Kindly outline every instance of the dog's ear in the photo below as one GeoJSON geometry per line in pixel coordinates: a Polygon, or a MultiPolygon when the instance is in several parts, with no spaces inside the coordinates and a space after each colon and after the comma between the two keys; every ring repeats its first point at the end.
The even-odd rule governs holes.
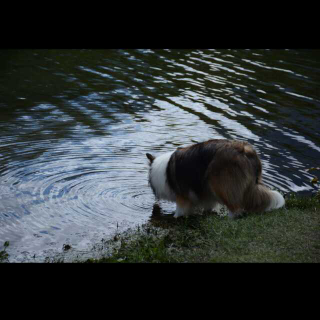
{"type": "Polygon", "coordinates": [[[151,165],[153,161],[154,161],[155,157],[148,153],[146,153],[146,155],[150,162],[151,165]]]}

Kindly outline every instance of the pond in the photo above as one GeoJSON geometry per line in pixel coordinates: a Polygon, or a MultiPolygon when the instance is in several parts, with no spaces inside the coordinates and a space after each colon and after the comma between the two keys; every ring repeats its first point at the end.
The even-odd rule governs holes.
{"type": "MultiPolygon", "coordinates": [[[[248,140],[257,150],[263,163],[265,184],[285,192],[301,192],[310,193],[318,188],[311,182],[314,174],[306,169],[320,166],[320,90],[320,50],[182,50],[174,49],[152,50],[0,50],[0,251],[5,240],[10,242],[8,250],[12,262],[40,260],[62,250],[65,243],[80,251],[88,250],[92,244],[112,236],[117,231],[123,231],[149,220],[155,199],[148,184],[148,163],[145,153],[159,154],[194,143],[216,138],[248,140]]],[[[172,203],[162,203],[164,213],[171,213],[175,207],[172,203]]]]}

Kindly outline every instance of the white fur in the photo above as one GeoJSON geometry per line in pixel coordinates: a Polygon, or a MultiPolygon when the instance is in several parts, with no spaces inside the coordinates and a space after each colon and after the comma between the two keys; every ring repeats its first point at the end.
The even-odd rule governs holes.
{"type": "Polygon", "coordinates": [[[196,212],[201,212],[201,208],[202,210],[203,211],[211,211],[214,209],[218,211],[220,211],[222,207],[218,202],[216,198],[212,194],[212,199],[203,202],[202,200],[200,203],[200,199],[197,196],[193,191],[189,191],[189,200],[191,200],[192,204],[190,207],[185,208],[179,207],[177,203],[176,206],[176,210],[174,216],[176,218],[182,216],[186,216],[190,214],[194,214],[196,212]]]}
{"type": "MultiPolygon", "coordinates": [[[[166,172],[169,160],[174,151],[166,153],[155,158],[151,165],[150,172],[150,182],[154,189],[156,197],[160,199],[176,202],[176,196],[167,183],[167,179],[166,172]]],[[[194,205],[189,208],[184,208],[180,207],[176,203],[176,210],[174,216],[176,218],[181,216],[185,216],[191,213],[195,207],[200,205],[204,210],[210,210],[215,207],[218,203],[215,197],[210,201],[200,204],[197,195],[193,191],[189,191],[189,198],[194,205]]]]}
{"type": "Polygon", "coordinates": [[[185,216],[188,215],[190,210],[188,209],[182,208],[177,205],[179,204],[176,204],[176,210],[174,216],[174,218],[177,218],[181,216],[185,216]]]}
{"type": "Polygon", "coordinates": [[[166,175],[167,166],[171,156],[173,152],[169,152],[155,158],[151,166],[150,175],[150,182],[154,189],[156,194],[156,198],[163,199],[175,202],[176,200],[175,194],[172,191],[169,186],[167,182],[166,175]]]}
{"type": "Polygon", "coordinates": [[[271,210],[280,208],[284,206],[285,202],[284,198],[283,197],[280,193],[276,191],[270,190],[271,198],[271,202],[266,211],[270,211],[271,210]]]}

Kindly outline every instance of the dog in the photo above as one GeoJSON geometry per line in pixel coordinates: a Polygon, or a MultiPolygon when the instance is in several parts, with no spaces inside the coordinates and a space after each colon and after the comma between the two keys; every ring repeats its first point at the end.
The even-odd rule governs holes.
{"type": "Polygon", "coordinates": [[[219,204],[225,205],[229,210],[228,214],[231,219],[241,216],[243,212],[262,212],[280,208],[285,205],[285,200],[279,192],[271,190],[262,183],[262,165],[259,157],[252,145],[244,141],[220,139],[214,139],[180,148],[173,152],[169,152],[156,157],[148,153],[146,155],[149,161],[149,184],[156,198],[177,203],[174,218],[194,213],[196,208],[202,208],[206,210],[211,210],[219,204]]]}

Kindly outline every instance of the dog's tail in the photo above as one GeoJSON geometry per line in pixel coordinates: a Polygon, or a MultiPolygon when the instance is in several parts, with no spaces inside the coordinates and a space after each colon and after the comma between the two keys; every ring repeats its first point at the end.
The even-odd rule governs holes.
{"type": "Polygon", "coordinates": [[[255,184],[248,188],[247,192],[245,192],[244,199],[244,210],[250,212],[257,212],[268,211],[279,208],[284,207],[285,201],[282,195],[277,191],[271,190],[267,187],[261,183],[257,183],[259,184],[255,184]]]}

